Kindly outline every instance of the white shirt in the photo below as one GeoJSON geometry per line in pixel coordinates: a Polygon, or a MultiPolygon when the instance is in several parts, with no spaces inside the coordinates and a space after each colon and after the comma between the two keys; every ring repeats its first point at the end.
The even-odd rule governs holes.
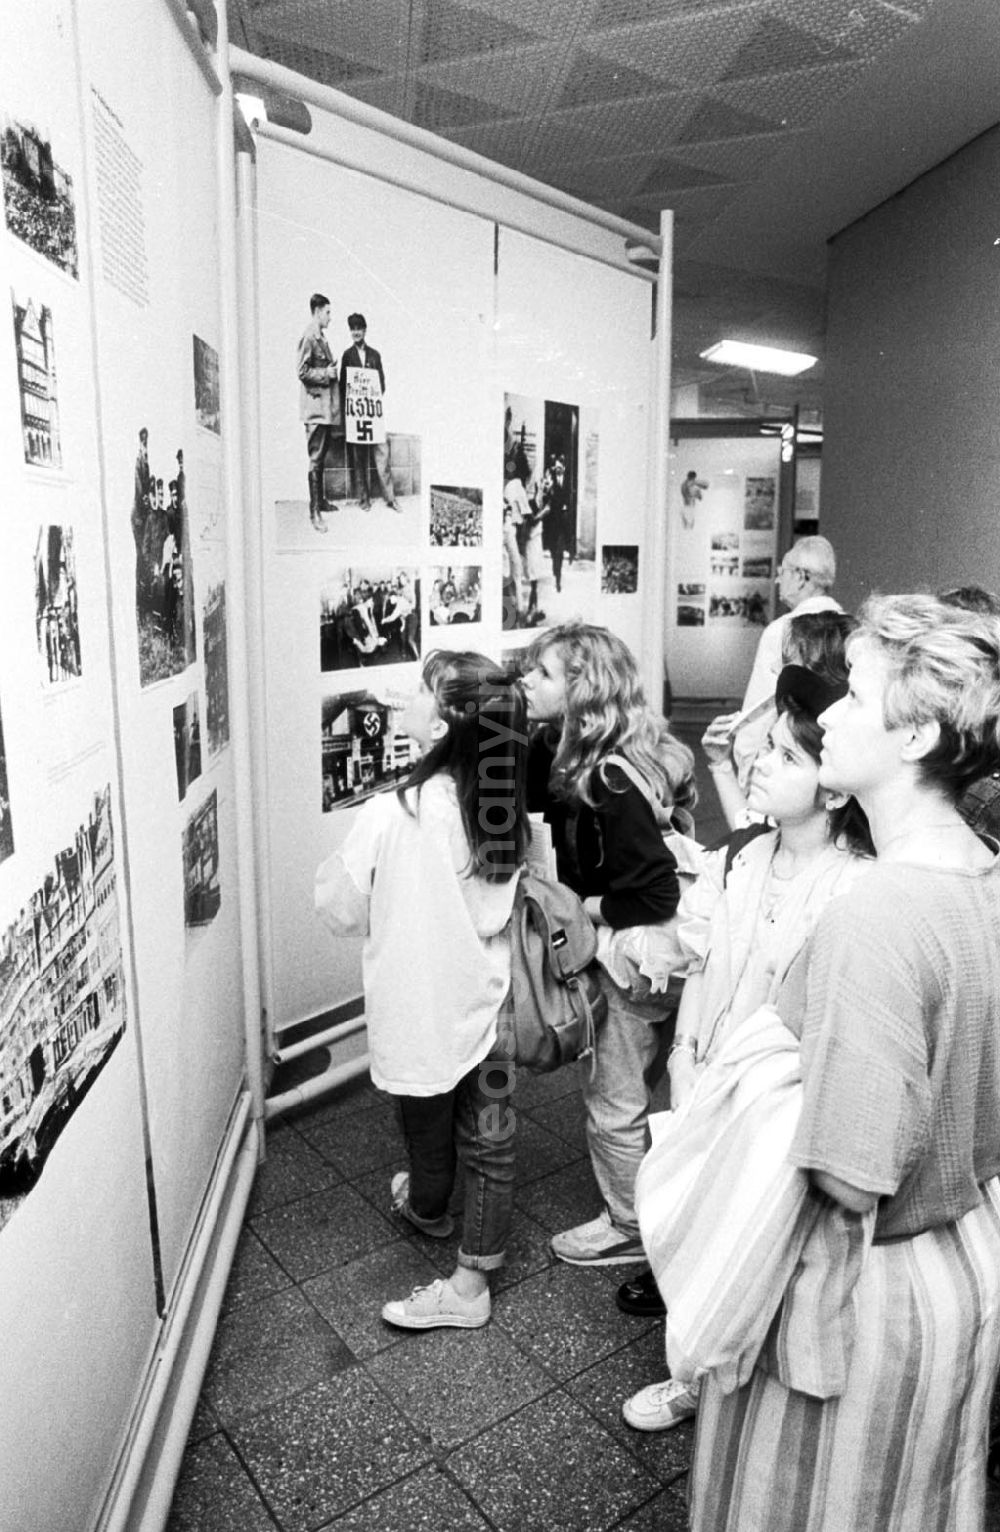
{"type": "Polygon", "coordinates": [[[363,966],[371,1077],[378,1087],[395,1094],[430,1096],[445,1093],[490,1053],[495,1041],[497,1015],[510,983],[510,953],[506,927],[512,908],[516,878],[498,884],[466,874],[470,855],[452,780],[439,774],[422,785],[417,819],[406,812],[393,792],[378,795],[363,805],[342,847],[319,866],[314,899],[318,913],[335,935],[364,935],[363,966]]]}

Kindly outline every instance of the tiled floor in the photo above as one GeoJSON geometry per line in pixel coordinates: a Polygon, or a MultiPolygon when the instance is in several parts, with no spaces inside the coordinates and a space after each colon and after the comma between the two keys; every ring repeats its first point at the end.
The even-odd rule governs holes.
{"type": "MultiPolygon", "coordinates": [[[[633,1432],[620,1418],[622,1398],[663,1373],[662,1327],[618,1312],[613,1290],[631,1268],[578,1269],[553,1261],[547,1246],[550,1233],[595,1214],[600,1204],[586,1154],[576,1072],[570,1069],[518,1082],[519,1131],[516,1212],[509,1261],[496,1286],[493,1321],[483,1331],[404,1332],[382,1324],[380,1304],[452,1268],[457,1240],[431,1241],[403,1222],[389,1209],[389,1179],[405,1162],[391,1101],[363,1080],[268,1131],[268,1157],[257,1178],[173,1504],[167,1532],[422,1532],[601,1532],[613,1528],[665,1532],[686,1528],[685,1480],[693,1434],[690,1423],[658,1436],[633,1432]]],[[[719,826],[713,790],[705,784],[698,833],[707,841],[719,826]]]]}

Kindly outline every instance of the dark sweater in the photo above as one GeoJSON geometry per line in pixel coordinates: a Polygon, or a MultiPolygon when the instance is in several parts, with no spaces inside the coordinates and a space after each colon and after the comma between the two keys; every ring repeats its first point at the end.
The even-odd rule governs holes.
{"type": "Polygon", "coordinates": [[[567,801],[554,797],[547,786],[554,752],[540,734],[532,741],[528,761],[528,811],[542,812],[552,831],[559,879],[582,897],[600,896],[602,917],[612,929],[652,924],[668,919],[675,913],[680,894],[675,859],[667,849],[647,798],[613,765],[607,771],[608,787],[598,781],[595,785],[596,809],[577,799],[567,801]]]}

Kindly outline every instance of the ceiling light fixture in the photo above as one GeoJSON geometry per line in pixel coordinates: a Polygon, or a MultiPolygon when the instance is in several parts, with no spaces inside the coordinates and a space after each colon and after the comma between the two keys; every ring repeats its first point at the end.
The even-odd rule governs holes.
{"type": "Polygon", "coordinates": [[[730,340],[723,340],[700,353],[702,359],[720,364],[787,376],[796,376],[816,364],[817,357],[760,345],[730,340]]]}

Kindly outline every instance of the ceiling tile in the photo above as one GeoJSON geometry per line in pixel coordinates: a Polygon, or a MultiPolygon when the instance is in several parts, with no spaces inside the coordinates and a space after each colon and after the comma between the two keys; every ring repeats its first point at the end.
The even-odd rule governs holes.
{"type": "Polygon", "coordinates": [[[865,66],[860,63],[840,63],[767,77],[721,83],[711,88],[711,95],[737,109],[788,127],[804,128],[861,81],[865,66]]]}
{"type": "Polygon", "coordinates": [[[734,109],[725,102],[705,98],[688,120],[677,142],[683,145],[706,142],[714,142],[781,132],[781,126],[768,119],[759,117],[734,109]]]}
{"type": "Polygon", "coordinates": [[[773,16],[766,16],[719,77],[724,80],[736,80],[756,76],[767,76],[814,65],[855,61],[857,56],[848,45],[822,38],[773,16]]]}
{"type": "Polygon", "coordinates": [[[581,48],[576,50],[565,81],[559,105],[565,107],[615,101],[629,97],[642,97],[660,94],[663,82],[619,62],[598,57],[581,48]]]}
{"type": "Polygon", "coordinates": [[[417,63],[435,62],[492,53],[535,40],[537,29],[528,30],[512,23],[510,19],[471,9],[449,0],[425,0],[425,4],[416,11],[417,25],[412,56],[417,63]]]}
{"type": "Polygon", "coordinates": [[[766,14],[766,0],[755,0],[747,7],[719,12],[706,12],[586,37],[587,50],[652,76],[676,88],[709,84],[721,77],[759,27],[761,18],[766,14]]]}

